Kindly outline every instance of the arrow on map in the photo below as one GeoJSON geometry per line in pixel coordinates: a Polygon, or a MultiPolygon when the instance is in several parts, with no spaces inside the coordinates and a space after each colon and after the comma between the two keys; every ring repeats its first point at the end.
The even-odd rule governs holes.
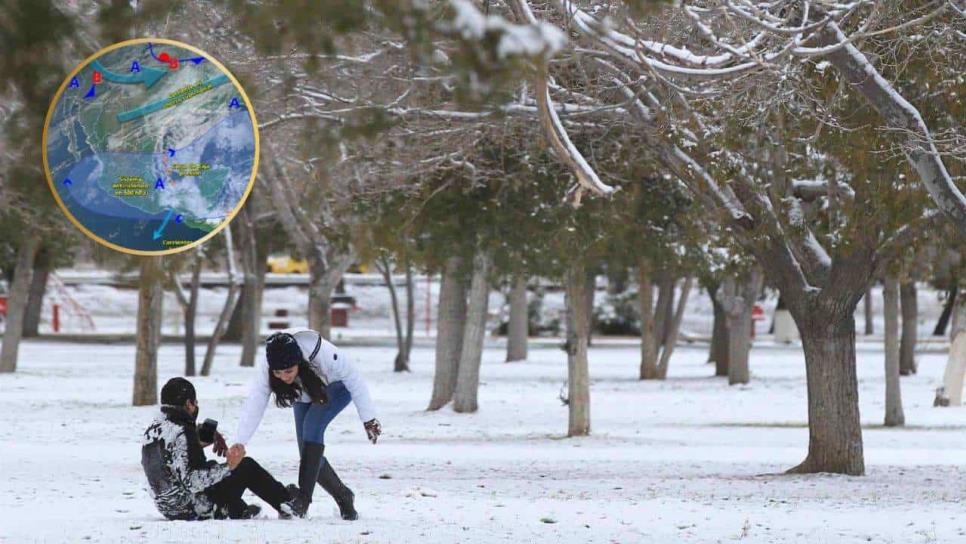
{"type": "Polygon", "coordinates": [[[145,67],[140,71],[127,74],[119,74],[108,71],[101,66],[98,60],[91,61],[91,67],[102,74],[103,79],[115,83],[134,83],[132,84],[144,83],[147,87],[151,87],[165,75],[168,71],[145,67]]]}
{"type": "Polygon", "coordinates": [[[163,230],[173,214],[173,210],[169,209],[162,223],[153,233],[153,240],[158,240],[162,235],[163,230]]]}

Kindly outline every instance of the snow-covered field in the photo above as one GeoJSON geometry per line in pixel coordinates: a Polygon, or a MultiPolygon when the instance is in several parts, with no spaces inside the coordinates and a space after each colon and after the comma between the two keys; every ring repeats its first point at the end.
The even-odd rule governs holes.
{"type": "MultiPolygon", "coordinates": [[[[153,510],[139,462],[139,434],[158,409],[129,407],[134,346],[24,342],[17,374],[0,376],[0,542],[343,542],[347,543],[486,542],[809,542],[966,542],[966,409],[930,406],[946,358],[941,354],[920,354],[920,375],[901,379],[908,427],[900,430],[883,429],[882,351],[859,345],[859,370],[867,472],[865,477],[780,475],[804,456],[807,437],[803,357],[796,347],[757,346],[752,355],[753,384],[731,388],[704,362],[707,348],[683,346],[676,352],[667,382],[638,382],[636,346],[591,348],[593,437],[565,439],[567,412],[557,398],[566,375],[565,354],[554,348],[533,349],[528,362],[504,365],[499,344],[485,350],[478,414],[425,413],[431,388],[432,349],[416,348],[410,374],[392,374],[393,348],[351,348],[375,396],[386,434],[377,446],[368,444],[352,406],[336,420],[327,435],[329,459],[356,493],[359,522],[338,520],[334,504],[319,489],[308,520],[280,521],[266,505],[262,520],[247,521],[167,522],[153,510]]],[[[233,366],[239,347],[222,347],[212,377],[196,379],[202,416],[219,420],[230,441],[251,370],[233,366]]],[[[284,482],[295,481],[298,463],[290,410],[270,409],[248,452],[284,482]]],[[[160,382],[180,373],[182,347],[172,344],[161,347],[160,382]]]]}

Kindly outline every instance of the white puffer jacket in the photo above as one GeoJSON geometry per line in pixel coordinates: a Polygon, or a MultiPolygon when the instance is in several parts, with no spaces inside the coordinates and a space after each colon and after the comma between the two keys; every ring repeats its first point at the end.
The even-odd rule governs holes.
{"type": "MultiPolygon", "coordinates": [[[[293,335],[298,343],[304,357],[308,360],[309,366],[326,385],[340,380],[349,392],[362,422],[373,420],[376,416],[367,386],[345,352],[326,340],[316,330],[301,328],[292,328],[282,331],[293,335]]],[[[271,394],[267,361],[263,359],[256,364],[256,372],[250,386],[248,397],[244,405],[234,442],[247,444],[257,429],[263,416],[271,394]]],[[[299,402],[311,402],[310,398],[304,390],[299,402]]]]}

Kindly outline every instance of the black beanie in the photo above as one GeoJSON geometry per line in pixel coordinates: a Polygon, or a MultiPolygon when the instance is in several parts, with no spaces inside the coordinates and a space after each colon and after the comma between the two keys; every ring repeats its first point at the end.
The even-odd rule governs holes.
{"type": "Polygon", "coordinates": [[[293,335],[286,333],[275,333],[268,338],[266,342],[266,356],[269,368],[272,370],[283,370],[299,364],[305,360],[302,351],[293,335]]]}
{"type": "Polygon", "coordinates": [[[161,403],[165,405],[171,405],[180,407],[184,405],[187,400],[197,401],[196,392],[194,386],[186,379],[180,377],[176,377],[169,380],[161,389],[161,403]]]}

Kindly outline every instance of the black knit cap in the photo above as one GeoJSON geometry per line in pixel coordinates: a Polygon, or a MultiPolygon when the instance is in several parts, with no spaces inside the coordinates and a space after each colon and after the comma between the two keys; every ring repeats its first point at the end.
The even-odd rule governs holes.
{"type": "Polygon", "coordinates": [[[286,333],[275,333],[268,338],[266,342],[266,356],[269,368],[272,370],[283,370],[299,364],[304,361],[304,357],[300,347],[293,335],[286,333]]]}
{"type": "Polygon", "coordinates": [[[165,405],[179,406],[183,406],[187,400],[197,401],[196,392],[194,386],[186,379],[180,377],[176,377],[169,380],[161,389],[161,403],[165,405]]]}

